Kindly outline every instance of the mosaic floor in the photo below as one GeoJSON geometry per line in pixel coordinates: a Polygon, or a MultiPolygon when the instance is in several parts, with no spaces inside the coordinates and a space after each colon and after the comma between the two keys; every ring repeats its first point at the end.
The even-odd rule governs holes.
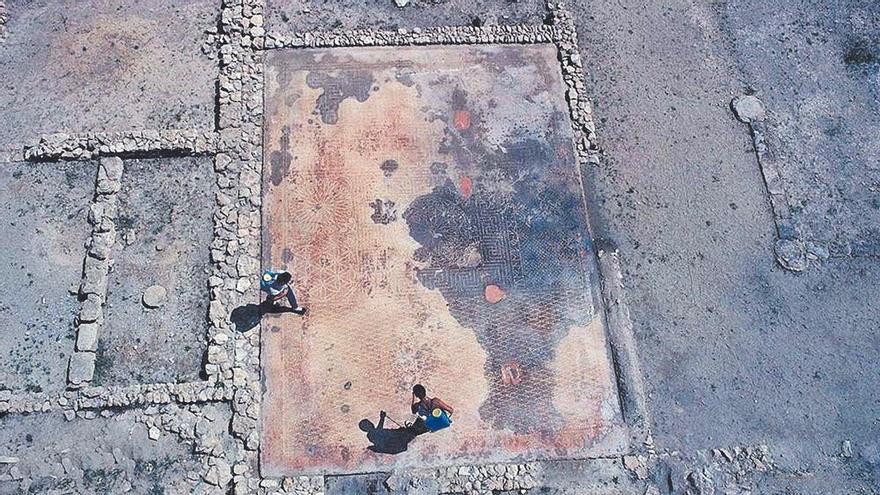
{"type": "Polygon", "coordinates": [[[310,310],[304,318],[291,313],[269,315],[263,322],[263,417],[262,470],[264,475],[365,472],[403,466],[579,457],[620,453],[625,446],[625,433],[595,287],[597,279],[555,47],[535,45],[281,50],[268,54],[266,77],[263,266],[291,270],[300,302],[310,310]],[[378,426],[380,409],[399,423],[409,420],[410,389],[417,382],[455,408],[452,428],[412,438],[389,420],[378,426]]]}

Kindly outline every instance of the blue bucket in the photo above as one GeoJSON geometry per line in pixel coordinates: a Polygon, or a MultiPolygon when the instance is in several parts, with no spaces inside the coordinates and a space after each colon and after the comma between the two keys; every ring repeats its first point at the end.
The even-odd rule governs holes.
{"type": "Polygon", "coordinates": [[[425,420],[425,424],[429,431],[435,432],[450,426],[452,422],[446,411],[440,408],[434,408],[425,420]]]}

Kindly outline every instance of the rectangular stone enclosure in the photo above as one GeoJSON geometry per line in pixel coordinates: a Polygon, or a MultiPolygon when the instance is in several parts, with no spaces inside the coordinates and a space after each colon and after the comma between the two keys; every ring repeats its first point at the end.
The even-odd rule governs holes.
{"type": "Polygon", "coordinates": [[[623,451],[626,439],[596,288],[597,276],[559,65],[554,45],[508,46],[455,46],[277,50],[267,56],[262,266],[291,270],[300,302],[310,310],[304,318],[292,313],[268,314],[263,321],[263,382],[261,468],[264,475],[353,473],[394,468],[610,455],[623,451]],[[380,409],[397,422],[411,421],[410,390],[418,382],[455,408],[451,428],[414,437],[390,420],[379,423],[380,409]]]}
{"type": "Polygon", "coordinates": [[[104,324],[99,331],[94,385],[128,385],[136,383],[183,382],[199,380],[199,371],[205,351],[207,330],[209,256],[213,232],[212,215],[215,194],[211,159],[206,157],[127,159],[121,181],[116,223],[117,239],[112,250],[114,269],[109,275],[104,324]],[[146,308],[143,303],[143,292],[151,285],[161,285],[168,293],[161,308],[146,308]]]}

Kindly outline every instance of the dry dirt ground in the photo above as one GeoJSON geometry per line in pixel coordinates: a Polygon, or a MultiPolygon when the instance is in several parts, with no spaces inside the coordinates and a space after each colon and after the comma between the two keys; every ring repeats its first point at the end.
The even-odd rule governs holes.
{"type": "MultiPolygon", "coordinates": [[[[618,251],[651,434],[649,445],[633,445],[632,456],[530,464],[512,469],[518,485],[541,494],[880,494],[880,102],[880,4],[872,0],[668,0],[570,0],[588,96],[593,105],[600,161],[582,168],[591,232],[597,247],[618,251]],[[784,189],[795,241],[806,250],[804,271],[787,271],[775,260],[776,219],[749,126],[737,120],[729,104],[740,95],[756,95],[766,108],[765,138],[784,189]]],[[[246,186],[230,198],[212,150],[192,152],[178,146],[103,151],[73,160],[22,154],[49,132],[78,140],[84,133],[177,130],[227,134],[217,104],[221,85],[240,91],[241,83],[218,80],[225,50],[251,49],[221,44],[222,13],[243,0],[70,1],[0,0],[0,325],[0,493],[437,493],[437,480],[424,473],[394,472],[308,479],[254,479],[259,436],[236,433],[261,413],[243,406],[243,378],[212,353],[212,346],[227,345],[232,356],[260,337],[241,332],[217,339],[210,328],[228,315],[211,307],[217,291],[252,295],[252,286],[211,268],[241,254],[234,238],[252,236],[244,219],[218,244],[217,215],[224,205],[258,203],[246,186]],[[87,298],[80,284],[90,253],[99,160],[111,154],[125,158],[116,200],[115,227],[96,349],[81,350],[77,327],[87,298]],[[69,359],[93,351],[94,378],[87,387],[67,391],[69,359]],[[144,307],[143,292],[156,283],[168,291],[160,308],[144,307]],[[184,398],[173,387],[206,384],[219,395],[184,398]],[[105,399],[108,393],[129,397],[120,403],[105,399]],[[154,383],[172,391],[150,395],[154,383]]],[[[266,0],[257,30],[280,32],[552,23],[547,6],[537,0],[412,0],[400,8],[391,0],[266,0]]],[[[475,480],[511,472],[456,466],[449,471],[469,481],[455,492],[493,493],[475,480]]]]}

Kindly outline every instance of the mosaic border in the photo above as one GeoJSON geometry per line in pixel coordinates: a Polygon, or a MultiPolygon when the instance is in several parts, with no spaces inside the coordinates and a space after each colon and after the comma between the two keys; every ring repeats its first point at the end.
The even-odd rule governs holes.
{"type": "MultiPolygon", "coordinates": [[[[553,43],[557,48],[579,163],[593,167],[598,161],[591,102],[586,98],[582,63],[578,50],[577,35],[571,14],[560,4],[548,4],[550,24],[476,27],[467,26],[389,31],[365,30],[325,31],[288,34],[264,31],[261,1],[230,1],[221,18],[221,38],[220,123],[240,130],[243,137],[250,136],[249,126],[261,126],[262,108],[247,102],[262,104],[263,80],[247,79],[263,71],[262,63],[254,65],[261,51],[284,48],[392,46],[452,44],[518,44],[553,43]],[[241,125],[235,126],[235,116],[241,117],[241,125]]],[[[261,398],[259,377],[260,326],[236,337],[234,357],[235,387],[233,431],[241,440],[247,466],[233,480],[236,491],[271,490],[281,487],[287,493],[322,493],[324,484],[315,477],[268,479],[259,478],[259,438],[258,419],[261,398]]],[[[228,162],[238,169],[250,169],[254,162],[261,171],[262,156],[252,149],[250,154],[239,151],[237,158],[228,162]]],[[[229,287],[240,282],[228,277],[222,281],[227,290],[217,298],[217,315],[222,314],[229,303],[242,302],[241,297],[229,294],[229,287]]],[[[638,373],[633,346],[627,345],[618,349],[617,356],[625,356],[629,366],[615,368],[618,372],[638,373]]],[[[646,414],[643,407],[637,415],[638,438],[651,450],[646,414]]],[[[485,487],[445,485],[444,490],[479,492],[485,487]]],[[[620,325],[628,316],[628,312],[619,312],[607,320],[609,325],[620,325]]],[[[616,308],[624,308],[621,286],[613,292],[616,308]]],[[[628,397],[637,397],[636,403],[644,405],[643,391],[638,388],[629,391],[628,397]]],[[[631,332],[630,325],[609,334],[609,340],[622,333],[631,332]]],[[[618,381],[626,384],[640,383],[640,375],[618,381]]],[[[251,269],[254,261],[246,256],[244,264],[251,269]]],[[[218,330],[223,331],[223,322],[218,320],[218,330]]],[[[506,484],[502,483],[493,489],[504,489],[506,484]]],[[[516,485],[514,489],[526,489],[531,487],[516,485]]],[[[259,201],[250,201],[252,206],[259,207],[259,201]]],[[[261,150],[262,142],[253,143],[261,150]]],[[[609,301],[605,300],[603,306],[609,307],[609,301]]],[[[248,291],[237,291],[243,295],[248,291]]]]}

